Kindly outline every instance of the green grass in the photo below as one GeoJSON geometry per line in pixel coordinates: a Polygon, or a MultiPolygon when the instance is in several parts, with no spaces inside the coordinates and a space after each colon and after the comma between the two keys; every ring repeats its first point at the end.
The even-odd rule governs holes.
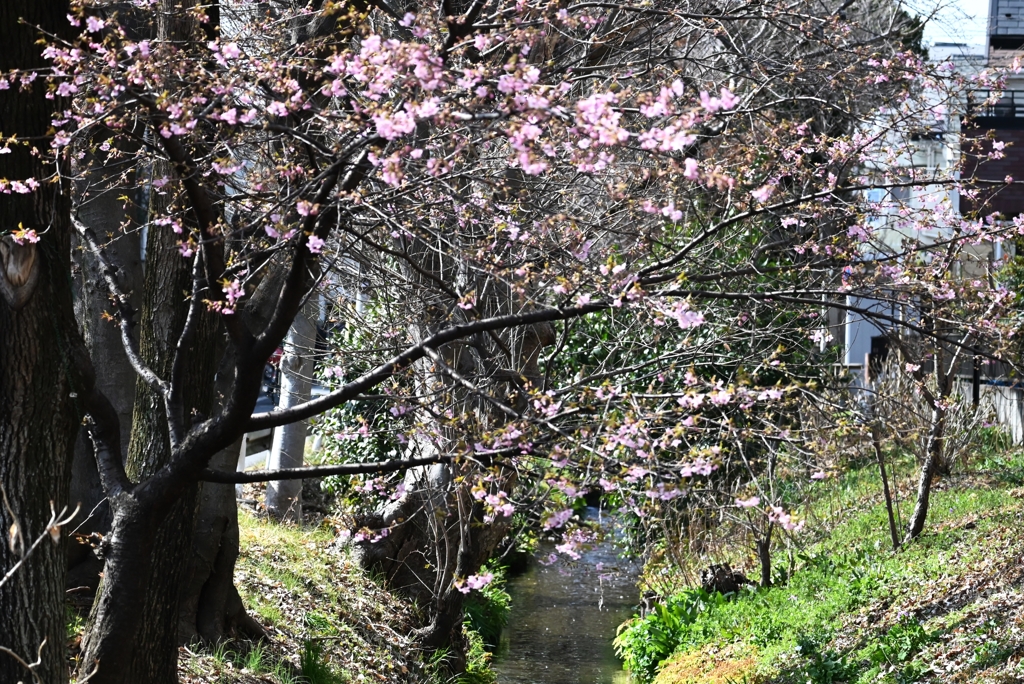
{"type": "MultiPolygon", "coordinates": [[[[866,466],[833,483],[823,483],[808,516],[819,526],[804,537],[805,546],[796,550],[796,571],[786,584],[767,589],[747,589],[732,600],[712,600],[688,620],[652,615],[625,626],[618,639],[637,652],[713,653],[733,643],[757,654],[756,680],[790,684],[829,684],[833,682],[905,684],[928,680],[928,663],[936,657],[951,657],[953,640],[965,641],[961,632],[985,607],[975,602],[964,607],[962,616],[934,601],[920,607],[922,593],[956,592],[963,575],[984,570],[998,580],[992,559],[1020,560],[1019,530],[1024,516],[1017,475],[1024,474],[1024,458],[1019,453],[988,457],[970,479],[940,483],[934,492],[924,536],[893,554],[876,469],[866,466]],[[670,643],[652,651],[651,644],[667,638],[670,643]]],[[[977,671],[1002,667],[1011,654],[1024,650],[1024,637],[1002,638],[1002,622],[981,629],[970,645],[970,664],[956,663],[977,671]]],[[[641,682],[655,672],[660,655],[648,655],[638,668],[641,682]]],[[[687,680],[662,678],[665,683],[687,680]]],[[[901,501],[908,511],[912,501],[901,501]]]]}
{"type": "Polygon", "coordinates": [[[303,678],[306,684],[342,684],[349,679],[336,671],[326,662],[326,655],[323,643],[315,640],[306,640],[303,645],[303,649],[300,655],[300,664],[303,678]]]}
{"type": "Polygon", "coordinates": [[[65,611],[66,637],[69,640],[74,639],[83,633],[86,621],[86,616],[74,609],[70,606],[66,606],[65,611]]]}
{"type": "Polygon", "coordinates": [[[320,611],[309,611],[304,614],[303,619],[303,624],[310,633],[320,636],[335,636],[338,632],[337,626],[330,615],[320,611]]]}
{"type": "Polygon", "coordinates": [[[307,682],[296,679],[295,668],[286,661],[283,655],[267,642],[235,641],[215,644],[208,651],[190,651],[190,658],[183,663],[183,669],[187,672],[198,674],[215,675],[218,684],[231,684],[239,673],[268,676],[270,681],[280,684],[322,684],[318,682],[307,682]]]}
{"type": "Polygon", "coordinates": [[[497,680],[496,674],[490,667],[492,655],[480,634],[466,625],[463,630],[468,642],[466,657],[466,670],[457,677],[458,684],[495,684],[497,680]]]}

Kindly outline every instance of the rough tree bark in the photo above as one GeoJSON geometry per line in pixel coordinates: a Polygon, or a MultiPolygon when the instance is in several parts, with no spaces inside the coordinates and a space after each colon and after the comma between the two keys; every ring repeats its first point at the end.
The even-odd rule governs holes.
{"type": "MultiPolygon", "coordinates": [[[[264,634],[263,628],[247,614],[234,582],[234,569],[239,553],[239,532],[234,485],[204,482],[200,488],[197,517],[189,561],[181,591],[179,611],[178,643],[187,643],[200,639],[207,643],[213,643],[233,633],[255,638],[264,634]]],[[[241,445],[240,439],[211,459],[210,468],[229,472],[234,470],[241,445]]]]}
{"type": "MultiPolygon", "coordinates": [[[[118,565],[123,573],[130,573],[132,589],[123,597],[101,588],[92,612],[87,637],[83,646],[85,664],[99,660],[102,666],[95,681],[141,681],[170,684],[177,681],[177,655],[180,597],[190,553],[198,500],[198,485],[189,486],[164,515],[156,516],[128,497],[114,513],[115,534],[107,549],[117,560],[105,566],[118,565]],[[133,623],[134,643],[131,648],[120,647],[107,636],[126,623],[133,623]],[[136,615],[113,616],[116,611],[132,610],[136,615]],[[142,599],[128,609],[124,602],[142,599]]],[[[174,233],[159,230],[148,233],[139,347],[143,361],[161,378],[170,378],[176,348],[188,315],[194,263],[180,255],[174,233]]],[[[137,483],[153,475],[171,459],[171,449],[165,401],[140,377],[137,384],[126,468],[129,478],[137,483]]],[[[217,364],[217,316],[200,308],[190,346],[191,354],[180,380],[186,427],[210,415],[214,404],[213,385],[217,364]]],[[[162,12],[158,36],[166,41],[199,30],[182,13],[162,12]]],[[[154,197],[153,210],[160,210],[163,198],[154,197]]],[[[163,175],[174,174],[168,167],[163,175]]]]}
{"type": "MultiPolygon", "coordinates": [[[[143,574],[135,580],[144,599],[134,610],[139,611],[134,646],[128,653],[116,653],[117,666],[101,669],[100,681],[143,681],[169,684],[177,681],[177,646],[181,638],[190,639],[200,633],[196,623],[198,603],[187,591],[197,583],[201,594],[205,583],[200,578],[210,549],[192,547],[201,498],[198,485],[189,486],[157,525],[156,518],[132,506],[124,506],[124,533],[148,529],[153,536],[137,554],[149,554],[150,558],[130,561],[131,572],[143,574]]],[[[188,315],[193,263],[179,254],[174,234],[156,229],[148,235],[139,351],[147,365],[161,378],[170,378],[176,348],[188,315]]],[[[129,478],[136,483],[154,475],[172,456],[164,399],[142,379],[138,380],[126,468],[129,478]]],[[[217,316],[200,309],[199,320],[189,346],[191,354],[180,381],[186,428],[211,414],[214,408],[214,383],[219,349],[217,316]]],[[[180,42],[186,50],[189,43],[211,38],[216,24],[216,7],[212,7],[210,25],[200,25],[175,2],[164,2],[157,31],[159,40],[180,42]]],[[[104,612],[102,594],[96,602],[86,652],[89,661],[116,645],[102,645],[104,612]]],[[[214,510],[204,521],[204,529],[228,529],[222,511],[214,510]]],[[[158,212],[166,201],[155,195],[152,208],[158,212]]],[[[156,169],[166,177],[175,174],[172,168],[156,169]]]]}
{"type": "MultiPolygon", "coordinates": [[[[191,552],[180,599],[178,637],[179,643],[189,643],[197,638],[211,644],[229,635],[237,635],[253,638],[265,636],[264,628],[247,613],[234,583],[234,568],[239,552],[239,540],[236,498],[234,485],[203,482],[200,489],[198,511],[191,552]]],[[[239,312],[247,326],[254,334],[268,324],[290,264],[287,259],[279,257],[272,261],[263,278],[239,312]]],[[[238,438],[233,444],[213,457],[209,467],[214,470],[228,472],[235,471],[242,437],[238,438]]],[[[215,392],[219,402],[228,393],[232,380],[231,372],[235,359],[229,346],[218,371],[215,392]]],[[[306,284],[311,287],[314,281],[310,280],[306,284]]]]}
{"type": "MultiPolygon", "coordinates": [[[[132,681],[177,682],[178,605],[196,520],[199,490],[193,485],[174,505],[172,511],[157,529],[145,604],[139,607],[144,617],[130,668],[132,681]]],[[[174,352],[188,312],[188,299],[182,294],[190,290],[192,262],[179,254],[175,235],[169,231],[152,231],[148,238],[140,346],[144,361],[162,378],[170,377],[174,352]]],[[[170,460],[171,452],[164,402],[144,381],[138,380],[126,470],[135,483],[151,476],[170,460]]],[[[213,384],[217,366],[216,351],[217,320],[213,314],[203,311],[192,346],[192,354],[183,378],[184,402],[187,416],[209,416],[214,406],[213,384]]]]}
{"type": "MultiPolygon", "coordinates": [[[[46,84],[39,78],[30,86],[0,91],[0,126],[5,136],[18,135],[29,144],[11,144],[3,159],[3,176],[13,181],[34,178],[44,183],[38,191],[28,194],[0,194],[0,243],[0,523],[6,536],[0,547],[0,577],[12,569],[35,538],[45,532],[53,504],[58,511],[68,503],[71,458],[82,411],[80,398],[90,382],[84,349],[75,324],[70,285],[70,227],[66,187],[44,182],[55,170],[41,163],[33,148],[47,149],[51,115],[67,103],[45,99],[46,84]],[[9,234],[20,227],[40,234],[39,243],[18,245],[9,234]],[[13,525],[16,532],[13,545],[5,539],[13,525]]],[[[30,663],[40,658],[33,674],[45,683],[66,680],[64,606],[66,544],[46,539],[7,581],[0,584],[0,682],[33,681],[33,677],[17,659],[30,663]]],[[[67,3],[60,0],[22,0],[0,3],[0,73],[45,67],[36,26],[60,36],[67,32],[67,3]]]]}

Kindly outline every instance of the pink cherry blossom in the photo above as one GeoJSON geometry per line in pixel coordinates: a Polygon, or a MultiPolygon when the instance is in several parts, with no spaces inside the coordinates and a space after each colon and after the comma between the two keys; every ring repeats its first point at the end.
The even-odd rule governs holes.
{"type": "Polygon", "coordinates": [[[780,507],[776,506],[772,506],[768,516],[770,521],[779,525],[785,530],[793,532],[798,532],[803,529],[805,521],[801,520],[797,521],[792,515],[786,512],[780,507]]]}
{"type": "Polygon", "coordinates": [[[559,528],[565,525],[573,515],[573,509],[565,509],[551,514],[545,521],[543,527],[544,530],[549,530],[559,528]]]}
{"type": "Polygon", "coordinates": [[[307,237],[306,245],[310,252],[314,254],[320,254],[325,242],[324,240],[315,235],[311,235],[307,237]]]}
{"type": "Polygon", "coordinates": [[[220,309],[223,314],[232,314],[235,310],[235,305],[238,300],[244,296],[244,290],[239,279],[236,278],[231,281],[223,284],[222,289],[228,304],[220,309]]]}
{"type": "Polygon", "coordinates": [[[402,111],[398,111],[388,115],[376,115],[372,117],[375,124],[378,135],[387,140],[393,140],[407,134],[412,133],[415,129],[415,119],[413,115],[408,112],[402,111]]]}
{"type": "Polygon", "coordinates": [[[825,344],[833,340],[833,335],[828,331],[824,329],[817,329],[808,337],[817,344],[825,344]]]}
{"type": "Polygon", "coordinates": [[[774,186],[770,185],[765,185],[755,190],[750,192],[751,196],[760,203],[766,203],[774,192],[774,186]]]}
{"type": "Polygon", "coordinates": [[[684,177],[689,180],[694,181],[699,180],[699,174],[698,172],[699,164],[696,159],[690,158],[684,159],[684,177]]]}
{"type": "Polygon", "coordinates": [[[494,579],[493,573],[487,572],[471,575],[466,578],[464,582],[456,582],[456,588],[462,593],[467,594],[471,591],[481,589],[491,583],[494,579]]]}
{"type": "Polygon", "coordinates": [[[733,110],[739,103],[739,98],[726,88],[722,86],[720,93],[719,103],[722,110],[733,110]]]}
{"type": "Polygon", "coordinates": [[[32,244],[38,243],[40,238],[34,229],[22,229],[24,228],[13,231],[12,238],[14,242],[20,245],[23,245],[27,243],[32,244]]]}

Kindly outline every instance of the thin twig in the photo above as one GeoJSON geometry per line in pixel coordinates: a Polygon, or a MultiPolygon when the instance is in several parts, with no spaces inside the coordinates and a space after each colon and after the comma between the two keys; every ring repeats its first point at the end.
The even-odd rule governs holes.
{"type": "Polygon", "coordinates": [[[0,653],[5,653],[14,659],[26,669],[33,676],[33,681],[37,684],[42,684],[42,680],[34,669],[42,662],[42,651],[48,640],[44,638],[39,647],[36,661],[30,664],[13,651],[0,645],[0,653]]]}
{"type": "Polygon", "coordinates": [[[14,575],[17,571],[28,559],[45,538],[52,537],[55,541],[59,539],[59,528],[71,522],[76,516],[80,508],[80,503],[76,508],[72,514],[66,518],[59,518],[66,513],[67,507],[63,508],[59,516],[54,510],[52,501],[51,503],[51,517],[45,528],[44,532],[40,534],[22,557],[4,576],[0,581],[0,587],[3,587],[14,575]]]}

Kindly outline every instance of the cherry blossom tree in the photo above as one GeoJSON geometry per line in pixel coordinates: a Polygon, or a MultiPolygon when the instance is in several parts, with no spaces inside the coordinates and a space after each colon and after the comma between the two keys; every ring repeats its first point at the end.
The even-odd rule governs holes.
{"type": "MultiPolygon", "coordinates": [[[[394,503],[367,516],[353,533],[399,586],[428,588],[423,643],[438,647],[457,639],[462,595],[488,581],[481,565],[498,546],[517,507],[536,500],[543,527],[562,529],[583,492],[599,487],[640,518],[694,493],[728,469],[729,506],[763,515],[768,525],[794,531],[801,523],[756,479],[778,454],[804,458],[802,427],[786,403],[813,399],[823,384],[828,309],[852,312],[917,335],[933,335],[914,315],[896,316],[858,302],[883,300],[911,311],[929,296],[958,296],[955,343],[1001,348],[1000,314],[1009,297],[989,280],[960,282],[934,264],[935,240],[891,240],[868,220],[864,190],[900,186],[957,188],[956,173],[896,179],[872,172],[942,106],[955,107],[961,85],[912,49],[917,26],[895,7],[739,2],[554,3],[498,0],[397,6],[387,3],[133,2],[73,2],[64,25],[38,20],[49,39],[44,59],[10,64],[0,76],[8,91],[35,77],[50,125],[11,132],[11,145],[42,138],[77,179],[111,164],[151,179],[145,221],[126,221],[124,232],[146,230],[146,270],[141,321],[132,307],[111,246],[120,238],[75,219],[76,232],[101,265],[111,312],[139,382],[128,454],[123,453],[118,416],[100,388],[79,393],[114,522],[102,545],[104,576],[85,636],[80,667],[95,682],[174,681],[179,591],[200,483],[299,478],[326,474],[369,475],[362,488],[394,503]],[[388,418],[373,425],[391,432],[401,452],[387,460],[248,475],[208,468],[247,431],[284,425],[370,400],[388,405],[388,418]],[[253,416],[264,366],[312,295],[336,299],[357,335],[329,350],[333,391],[297,405],[253,416]],[[342,304],[356,294],[372,301],[372,314],[342,304]],[[407,472],[400,486],[375,476],[407,472]]],[[[947,201],[908,210],[900,230],[950,225],[944,244],[952,255],[1014,228],[960,218],[947,201]]],[[[2,197],[40,200],[63,176],[52,165],[0,180],[2,197]]],[[[10,250],[58,238],[56,223],[35,221],[7,229],[10,250]]],[[[373,426],[359,419],[330,437],[338,442],[365,437],[373,426]]],[[[581,528],[568,529],[560,549],[571,557],[588,536],[581,528]]],[[[47,285],[65,300],[66,260],[47,285]]],[[[53,412],[75,425],[72,406],[53,412]]]]}

